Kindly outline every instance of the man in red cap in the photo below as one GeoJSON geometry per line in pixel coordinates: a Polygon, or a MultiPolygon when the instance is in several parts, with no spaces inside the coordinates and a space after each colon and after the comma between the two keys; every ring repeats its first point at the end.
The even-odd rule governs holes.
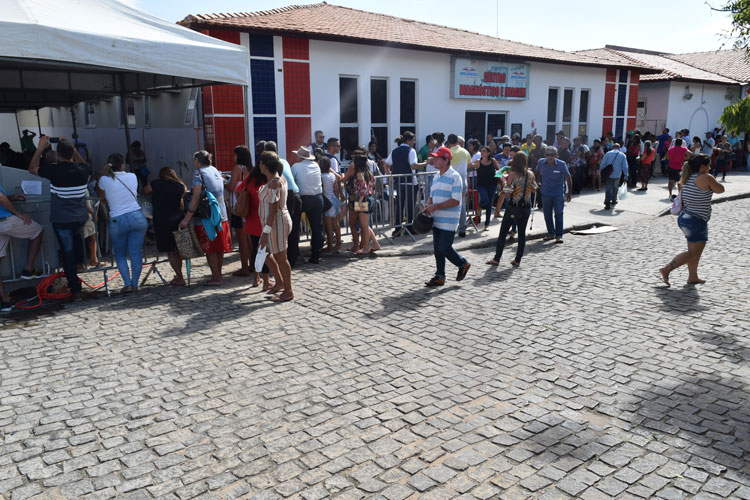
{"type": "Polygon", "coordinates": [[[434,167],[438,170],[438,174],[433,179],[429,198],[423,212],[432,216],[434,221],[433,228],[433,241],[436,264],[436,275],[424,285],[429,287],[442,286],[445,282],[445,260],[447,259],[459,268],[456,281],[463,280],[471,265],[465,258],[461,257],[453,247],[454,238],[460,219],[462,199],[463,181],[459,173],[451,167],[452,152],[446,147],[440,147],[434,153],[430,153],[434,167]]]}

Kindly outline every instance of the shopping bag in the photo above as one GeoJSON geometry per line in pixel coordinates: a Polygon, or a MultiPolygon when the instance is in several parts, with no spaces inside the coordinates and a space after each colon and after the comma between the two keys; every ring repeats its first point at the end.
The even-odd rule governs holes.
{"type": "Polygon", "coordinates": [[[627,190],[627,184],[626,182],[619,186],[618,191],[618,199],[621,200],[626,199],[628,195],[627,190]]]}
{"type": "Polygon", "coordinates": [[[682,210],[682,205],[681,190],[676,197],[672,202],[671,208],[670,209],[670,213],[673,215],[680,215],[680,214],[682,210]]]}
{"type": "Polygon", "coordinates": [[[190,227],[183,229],[179,229],[173,232],[174,237],[177,249],[182,259],[190,259],[202,256],[204,253],[191,225],[190,227]]]}
{"type": "Polygon", "coordinates": [[[256,272],[261,273],[263,269],[264,264],[268,254],[266,247],[260,247],[257,252],[256,258],[254,263],[256,272]]]}

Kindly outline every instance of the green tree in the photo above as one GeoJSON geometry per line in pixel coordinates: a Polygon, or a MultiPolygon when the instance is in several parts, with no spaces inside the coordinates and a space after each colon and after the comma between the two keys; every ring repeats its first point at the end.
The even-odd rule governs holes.
{"type": "MultiPolygon", "coordinates": [[[[734,48],[744,50],[746,59],[750,59],[750,0],[730,0],[722,7],[713,9],[723,12],[730,13],[732,20],[731,30],[728,38],[732,40],[732,44],[734,48]]],[[[738,102],[727,106],[722,113],[719,120],[722,125],[726,126],[728,131],[733,131],[736,133],[750,131],[750,96],[748,96],[738,102]]]]}

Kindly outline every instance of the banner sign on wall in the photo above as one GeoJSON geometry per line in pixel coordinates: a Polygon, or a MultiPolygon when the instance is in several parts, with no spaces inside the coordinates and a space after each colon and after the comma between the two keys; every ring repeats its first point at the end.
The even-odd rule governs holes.
{"type": "Polygon", "coordinates": [[[453,57],[451,61],[451,98],[485,99],[494,100],[528,100],[529,64],[481,60],[453,57]]]}

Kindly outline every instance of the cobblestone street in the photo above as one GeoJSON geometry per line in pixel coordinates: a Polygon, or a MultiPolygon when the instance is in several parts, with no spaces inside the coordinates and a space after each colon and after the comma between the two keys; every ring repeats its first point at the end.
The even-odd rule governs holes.
{"type": "Polygon", "coordinates": [[[485,266],[491,248],[463,252],[473,265],[465,281],[456,284],[451,265],[445,288],[422,288],[435,270],[432,256],[332,259],[294,272],[296,302],[276,306],[237,277],[220,289],[197,286],[181,290],[152,285],[137,295],[89,299],[27,321],[6,323],[0,332],[0,496],[12,500],[31,498],[205,498],[402,499],[643,498],[750,498],[750,342],[748,338],[750,234],[746,231],[750,199],[716,204],[700,272],[707,285],[686,287],[687,270],[674,271],[671,290],[663,287],[656,271],[686,244],[673,216],[656,218],[596,236],[566,236],[564,246],[531,241],[519,270],[508,265],[516,246],[507,247],[499,268],[485,266]]]}

